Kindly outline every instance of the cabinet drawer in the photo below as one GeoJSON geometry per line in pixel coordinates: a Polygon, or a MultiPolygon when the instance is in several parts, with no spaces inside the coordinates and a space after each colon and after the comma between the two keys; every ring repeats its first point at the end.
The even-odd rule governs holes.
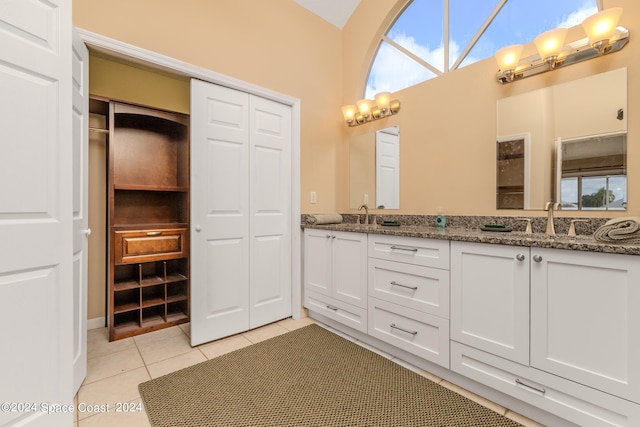
{"type": "Polygon", "coordinates": [[[465,376],[579,425],[586,426],[621,426],[630,427],[640,425],[640,405],[628,401],[611,395],[507,360],[468,346],[451,341],[451,369],[465,376]]]}
{"type": "Polygon", "coordinates": [[[401,262],[449,270],[449,241],[408,237],[371,234],[368,240],[368,253],[369,257],[401,262]]]}
{"type": "Polygon", "coordinates": [[[178,258],[186,256],[187,246],[186,238],[187,228],[171,229],[136,230],[118,231],[114,231],[114,256],[116,264],[121,264],[142,262],[178,258]]]}
{"type": "Polygon", "coordinates": [[[368,277],[369,295],[377,298],[421,311],[444,318],[449,318],[449,271],[421,266],[395,262],[374,258],[368,258],[368,277]]]}
{"type": "Polygon", "coordinates": [[[311,311],[317,312],[322,315],[366,334],[367,332],[367,310],[362,308],[353,306],[321,294],[316,293],[312,291],[305,290],[305,301],[304,306],[311,311]]]}
{"type": "Polygon", "coordinates": [[[449,367],[449,324],[447,319],[431,315],[374,298],[370,297],[368,307],[368,329],[370,335],[406,351],[447,368],[449,367]]]}

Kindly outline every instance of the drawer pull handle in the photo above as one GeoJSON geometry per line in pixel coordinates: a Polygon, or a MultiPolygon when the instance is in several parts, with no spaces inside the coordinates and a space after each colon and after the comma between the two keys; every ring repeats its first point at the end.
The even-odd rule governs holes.
{"type": "Polygon", "coordinates": [[[398,283],[394,281],[391,281],[390,284],[394,286],[397,286],[413,290],[417,290],[419,288],[416,286],[411,286],[398,283]]]}
{"type": "Polygon", "coordinates": [[[327,305],[326,307],[331,310],[336,311],[338,310],[338,308],[334,306],[330,305],[327,305]]]}
{"type": "Polygon", "coordinates": [[[515,380],[516,384],[517,384],[536,391],[542,394],[546,394],[546,390],[544,389],[534,387],[523,382],[519,379],[517,379],[515,380]]]}
{"type": "Polygon", "coordinates": [[[392,247],[391,245],[391,250],[401,250],[413,252],[417,252],[419,250],[416,248],[405,247],[399,246],[393,245],[392,247]]]}
{"type": "Polygon", "coordinates": [[[162,235],[162,231],[151,231],[146,233],[147,236],[160,236],[162,235]]]}
{"type": "Polygon", "coordinates": [[[416,331],[410,331],[406,329],[399,327],[396,325],[392,323],[390,326],[392,329],[396,329],[403,332],[416,336],[418,332],[416,331]]]}

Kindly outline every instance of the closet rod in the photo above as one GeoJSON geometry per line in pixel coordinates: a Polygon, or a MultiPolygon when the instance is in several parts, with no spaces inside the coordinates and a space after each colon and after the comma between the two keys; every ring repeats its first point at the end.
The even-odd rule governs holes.
{"type": "Polygon", "coordinates": [[[88,130],[93,132],[102,133],[109,133],[109,130],[105,129],[96,128],[92,127],[89,127],[88,130]]]}

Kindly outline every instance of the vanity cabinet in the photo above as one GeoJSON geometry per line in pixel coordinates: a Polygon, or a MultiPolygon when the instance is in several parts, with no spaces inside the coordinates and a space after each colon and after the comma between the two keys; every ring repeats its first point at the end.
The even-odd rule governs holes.
{"type": "Polygon", "coordinates": [[[451,337],[451,369],[459,373],[580,425],[597,426],[640,426],[640,390],[638,386],[640,319],[637,308],[640,304],[640,258],[631,256],[552,249],[529,248],[462,242],[451,242],[451,337]]]}
{"type": "Polygon", "coordinates": [[[451,339],[528,366],[529,359],[529,248],[513,246],[472,243],[455,241],[451,243],[451,339]]]}
{"type": "Polygon", "coordinates": [[[368,329],[370,335],[399,348],[445,367],[449,368],[449,242],[445,240],[437,240],[377,235],[371,234],[369,238],[368,261],[368,329]]]}
{"type": "Polygon", "coordinates": [[[608,254],[548,249],[534,249],[531,271],[531,366],[640,404],[640,257],[608,254]]]}
{"type": "Polygon", "coordinates": [[[367,332],[366,314],[367,310],[367,234],[361,233],[331,231],[314,229],[304,229],[304,273],[305,307],[362,332],[367,332]]]}

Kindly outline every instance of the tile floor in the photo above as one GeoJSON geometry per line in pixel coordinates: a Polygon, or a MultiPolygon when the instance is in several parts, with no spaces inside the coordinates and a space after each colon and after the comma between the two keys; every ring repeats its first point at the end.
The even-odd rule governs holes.
{"type": "MultiPolygon", "coordinates": [[[[140,383],[201,362],[307,325],[314,322],[312,318],[306,317],[299,320],[287,319],[253,330],[192,348],[189,343],[189,324],[182,325],[118,341],[109,342],[106,328],[90,330],[88,334],[88,363],[87,376],[76,397],[76,419],[73,427],[93,427],[126,426],[143,427],[150,426],[137,388],[140,383]],[[115,412],[117,402],[126,403],[131,412],[115,412]],[[109,404],[109,412],[99,412],[105,408],[105,404],[109,404]]],[[[540,427],[540,425],[502,407],[421,370],[411,366],[398,359],[394,359],[389,355],[367,346],[369,348],[423,375],[529,427],[540,427]]]]}

